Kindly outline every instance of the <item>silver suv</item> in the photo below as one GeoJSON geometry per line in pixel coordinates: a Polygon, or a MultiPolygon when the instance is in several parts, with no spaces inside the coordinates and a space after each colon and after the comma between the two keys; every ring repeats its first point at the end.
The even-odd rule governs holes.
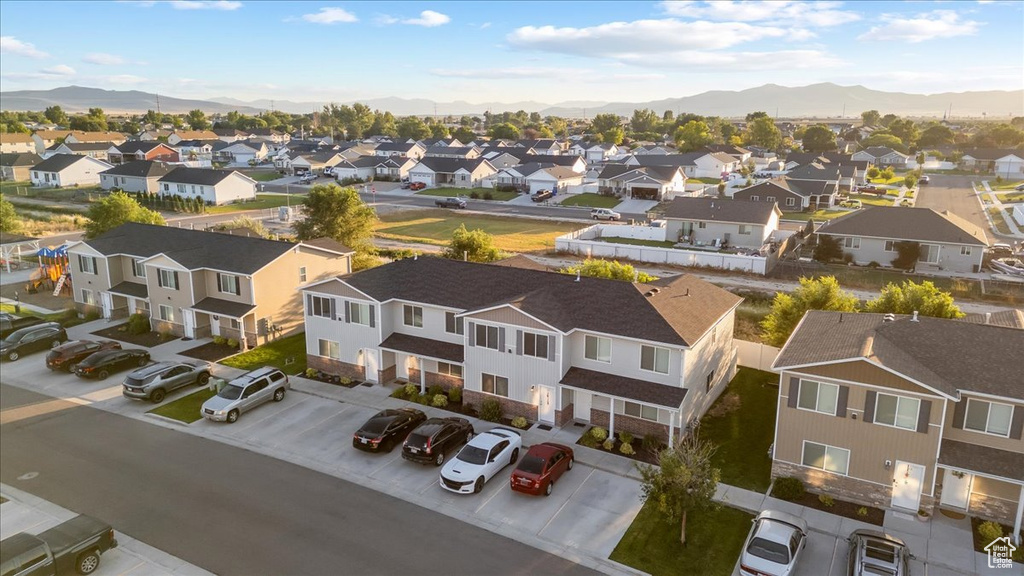
{"type": "Polygon", "coordinates": [[[206,401],[201,408],[202,417],[215,421],[235,422],[241,413],[249,410],[272,399],[276,402],[283,400],[286,391],[290,386],[288,378],[281,370],[271,367],[264,367],[242,375],[220,386],[216,395],[206,401]]]}
{"type": "Polygon", "coordinates": [[[861,529],[853,532],[848,539],[849,543],[848,572],[849,576],[860,576],[881,574],[895,576],[906,576],[910,574],[908,561],[914,558],[905,544],[902,540],[879,531],[861,529]]]}
{"type": "Polygon", "coordinates": [[[591,217],[596,220],[620,221],[621,217],[621,214],[610,209],[606,208],[594,208],[591,212],[591,217]]]}
{"type": "Polygon", "coordinates": [[[198,362],[180,362],[166,361],[143,367],[128,374],[123,383],[123,395],[128,398],[148,400],[159,404],[165,397],[168,392],[193,384],[202,386],[207,384],[210,379],[209,367],[206,363],[198,362]]]}

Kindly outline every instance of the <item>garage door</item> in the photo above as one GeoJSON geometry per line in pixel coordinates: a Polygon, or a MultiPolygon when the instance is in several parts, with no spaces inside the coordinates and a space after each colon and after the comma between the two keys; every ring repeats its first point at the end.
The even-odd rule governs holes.
{"type": "Polygon", "coordinates": [[[631,189],[632,198],[636,199],[657,200],[659,195],[659,189],[655,188],[647,188],[635,187],[631,189]]]}

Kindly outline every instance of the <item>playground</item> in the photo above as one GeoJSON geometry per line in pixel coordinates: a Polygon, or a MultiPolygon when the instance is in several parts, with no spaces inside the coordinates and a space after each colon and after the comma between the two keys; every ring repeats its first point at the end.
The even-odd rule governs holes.
{"type": "Polygon", "coordinates": [[[60,278],[68,269],[69,261],[65,246],[39,248],[34,256],[22,252],[22,259],[11,262],[11,271],[7,271],[6,261],[0,272],[0,296],[6,301],[32,305],[55,311],[62,310],[72,302],[72,289],[69,275],[63,283],[60,278]],[[55,296],[54,291],[58,284],[62,287],[55,296]]]}

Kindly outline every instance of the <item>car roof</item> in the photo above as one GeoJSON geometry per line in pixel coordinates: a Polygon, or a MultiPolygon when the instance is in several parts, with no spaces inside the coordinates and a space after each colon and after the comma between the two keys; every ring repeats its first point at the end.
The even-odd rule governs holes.
{"type": "Polygon", "coordinates": [[[502,428],[495,428],[477,435],[467,444],[477,447],[489,449],[493,447],[501,441],[514,439],[518,434],[510,430],[502,428]]]}
{"type": "Polygon", "coordinates": [[[172,361],[161,361],[141,368],[133,372],[134,375],[139,376],[148,376],[168,370],[184,363],[172,361]]]}
{"type": "Polygon", "coordinates": [[[793,532],[798,531],[806,533],[807,527],[805,520],[791,514],[772,510],[768,510],[760,513],[757,518],[757,525],[756,536],[771,541],[788,545],[793,532]]]}
{"type": "Polygon", "coordinates": [[[61,328],[61,324],[54,322],[49,322],[23,327],[11,332],[9,336],[19,335],[38,330],[46,328],[54,328],[58,329],[61,328]]]}
{"type": "Polygon", "coordinates": [[[532,446],[526,454],[546,459],[551,457],[555,453],[561,452],[566,450],[566,448],[562,446],[550,443],[541,443],[532,446]]]}
{"type": "Polygon", "coordinates": [[[267,366],[248,372],[232,379],[229,383],[237,385],[246,385],[252,381],[261,377],[266,376],[275,372],[280,372],[280,369],[270,366],[267,366]]]}

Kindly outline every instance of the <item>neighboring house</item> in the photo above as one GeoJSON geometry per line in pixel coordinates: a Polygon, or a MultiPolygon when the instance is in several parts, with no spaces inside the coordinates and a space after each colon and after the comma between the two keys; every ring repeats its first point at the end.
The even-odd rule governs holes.
{"type": "Polygon", "coordinates": [[[514,154],[509,151],[502,148],[487,148],[481,156],[489,161],[497,170],[501,170],[517,166],[523,163],[521,159],[522,155],[518,155],[514,154]]]}
{"type": "Polygon", "coordinates": [[[749,187],[736,190],[733,194],[734,199],[778,204],[779,208],[784,212],[797,212],[808,210],[826,209],[836,204],[839,190],[837,182],[832,182],[816,180],[791,180],[787,178],[776,178],[749,187]]]}
{"type": "Polygon", "coordinates": [[[311,153],[299,153],[292,157],[289,166],[292,173],[301,172],[322,174],[324,169],[336,166],[342,162],[343,158],[338,152],[332,149],[324,149],[311,153]]]}
{"type": "Polygon", "coordinates": [[[412,182],[421,182],[429,186],[441,187],[446,186],[461,188],[471,188],[479,186],[481,180],[494,174],[498,171],[486,160],[481,158],[473,159],[422,157],[416,165],[409,169],[408,175],[412,182]]]}
{"type": "Polygon", "coordinates": [[[34,151],[38,154],[42,155],[49,147],[55,144],[59,141],[64,141],[72,131],[68,130],[37,130],[30,135],[35,145],[34,151]]]}
{"type": "Polygon", "coordinates": [[[138,160],[147,160],[174,163],[180,161],[178,152],[163,142],[148,141],[130,141],[108,148],[108,161],[114,165],[138,160]]]}
{"type": "Polygon", "coordinates": [[[195,140],[204,141],[211,141],[218,140],[219,136],[214,132],[210,130],[176,130],[168,136],[167,142],[172,145],[177,145],[182,142],[195,140]]]}
{"type": "Polygon", "coordinates": [[[863,183],[865,174],[860,172],[856,166],[827,163],[811,163],[791,170],[786,174],[786,178],[791,181],[797,180],[818,181],[834,184],[838,184],[839,189],[848,191],[857,185],[863,183]]]}
{"type": "Polygon", "coordinates": [[[455,138],[428,138],[417,141],[426,149],[436,146],[445,147],[462,147],[467,146],[455,138]]]}
{"type": "Polygon", "coordinates": [[[555,139],[519,139],[513,146],[523,148],[532,154],[543,155],[561,155],[566,149],[562,142],[555,139]]]}
{"type": "Polygon", "coordinates": [[[528,153],[520,156],[520,162],[523,164],[534,162],[552,164],[567,167],[579,174],[584,174],[587,170],[587,164],[585,160],[582,156],[571,154],[549,155],[551,154],[532,154],[528,153]]]}
{"type": "Polygon", "coordinates": [[[0,133],[0,153],[6,154],[9,153],[37,153],[37,148],[31,134],[19,133],[6,133],[0,133]]]}
{"type": "Polygon", "coordinates": [[[220,162],[247,165],[251,162],[260,162],[266,158],[270,154],[270,150],[265,141],[259,140],[242,140],[231,142],[224,142],[219,145],[214,144],[214,159],[220,162]]]}
{"type": "Polygon", "coordinates": [[[992,172],[1005,178],[1019,178],[1024,176],[1024,151],[1009,149],[975,149],[966,151],[961,158],[960,166],[965,169],[992,172]]]}
{"type": "Polygon", "coordinates": [[[249,136],[252,139],[257,139],[262,140],[277,146],[287,143],[291,138],[290,134],[285,133],[269,128],[258,128],[250,131],[249,136]]]}
{"type": "Polygon", "coordinates": [[[110,142],[96,142],[74,143],[63,142],[55,144],[51,146],[44,152],[43,157],[47,158],[55,154],[73,154],[86,156],[100,160],[108,161],[108,150],[114,145],[110,142]]]}
{"type": "Polygon", "coordinates": [[[667,155],[672,153],[672,149],[657,145],[648,145],[646,146],[639,146],[630,150],[630,153],[636,155],[648,155],[652,154],[657,155],[667,155]]]}
{"type": "Polygon", "coordinates": [[[810,311],[802,319],[771,367],[781,374],[772,468],[772,477],[795,476],[812,490],[853,502],[915,514],[920,509],[934,513],[934,507],[1014,525],[1013,534],[1020,533],[1024,511],[1024,388],[1021,378],[1020,351],[1024,349],[1024,330],[928,317],[810,311]]]}
{"type": "Polygon", "coordinates": [[[70,131],[63,142],[72,144],[93,143],[109,143],[115,145],[123,143],[127,141],[127,137],[123,133],[109,131],[101,132],[70,131]]]}
{"type": "Polygon", "coordinates": [[[742,164],[745,165],[754,153],[748,149],[736,146],[725,144],[713,144],[704,147],[704,151],[711,153],[723,153],[729,155],[742,164]]]}
{"type": "Polygon", "coordinates": [[[742,164],[738,159],[731,155],[723,152],[711,152],[700,155],[696,158],[694,162],[696,166],[694,176],[700,178],[721,178],[733,172],[740,170],[742,164]]]}
{"type": "Polygon", "coordinates": [[[997,312],[975,313],[966,315],[958,320],[974,323],[985,324],[989,324],[1020,329],[1024,329],[1024,309],[1010,309],[997,312]]]}
{"type": "Polygon", "coordinates": [[[610,143],[600,143],[576,142],[567,149],[570,154],[582,156],[588,164],[596,163],[605,161],[619,153],[619,149],[617,145],[610,143]]]}
{"type": "Polygon", "coordinates": [[[244,131],[232,128],[216,128],[212,130],[220,140],[230,143],[249,138],[250,134],[244,131]]]}
{"type": "Polygon", "coordinates": [[[402,156],[390,156],[384,159],[378,158],[378,163],[376,167],[376,177],[379,179],[384,178],[393,181],[407,180],[409,171],[417,162],[410,158],[402,156]]]}
{"type": "Polygon", "coordinates": [[[171,134],[171,130],[161,129],[151,129],[149,130],[144,130],[137,135],[137,139],[141,141],[166,141],[171,134]]]}
{"type": "Polygon", "coordinates": [[[651,434],[670,441],[698,419],[722,391],[735,371],[736,353],[732,338],[735,309],[742,298],[688,274],[641,284],[437,258],[423,257],[400,260],[348,276],[306,285],[305,290],[307,365],[325,372],[383,384],[398,379],[426,386],[463,387],[463,401],[479,407],[486,400],[497,400],[505,414],[560,427],[574,420],[642,436],[651,434]]]}
{"type": "Polygon", "coordinates": [[[563,192],[570,186],[578,185],[582,184],[583,175],[566,166],[553,166],[539,169],[525,176],[525,180],[529,187],[529,192],[534,193],[540,190],[551,190],[557,192],[563,192]]]}
{"type": "Polygon", "coordinates": [[[817,230],[817,234],[835,238],[856,264],[865,265],[874,262],[882,266],[891,266],[891,261],[898,256],[897,242],[914,242],[920,245],[919,264],[934,266],[940,270],[968,273],[980,271],[988,240],[984,230],[947,210],[941,213],[929,208],[868,207],[829,221],[817,230]]]}
{"type": "MultiPolygon", "coordinates": [[[[629,155],[620,162],[630,166],[667,166],[681,169],[685,177],[701,177],[697,175],[697,159],[705,155],[707,153],[699,152],[688,152],[690,153],[662,155],[658,154],[629,155]]],[[[713,177],[720,177],[720,174],[713,177]]]]}
{"type": "Polygon", "coordinates": [[[415,159],[423,158],[426,150],[425,146],[417,142],[408,143],[404,142],[392,142],[390,143],[380,143],[374,150],[374,154],[378,156],[404,156],[415,159]]]}
{"type": "Polygon", "coordinates": [[[152,328],[188,338],[219,336],[245,342],[244,346],[252,346],[301,329],[303,324],[302,309],[298,288],[306,283],[350,272],[353,251],[328,238],[296,243],[172,227],[129,223],[115,228],[96,238],[71,243],[68,248],[75,304],[84,312],[100,312],[104,318],[114,319],[137,313],[149,316],[152,328]]]}
{"type": "Polygon", "coordinates": [[[677,197],[667,205],[663,217],[666,221],[666,239],[700,245],[713,245],[716,240],[727,245],[748,248],[756,250],[761,248],[778,228],[781,212],[774,203],[702,197],[677,197]]]}
{"type": "Polygon", "coordinates": [[[661,201],[684,191],[686,178],[681,168],[670,166],[638,166],[619,164],[606,164],[597,177],[599,193],[623,195],[636,199],[655,200],[661,201]]]}
{"type": "Polygon", "coordinates": [[[200,166],[207,167],[212,165],[213,153],[213,144],[221,141],[217,140],[211,141],[193,140],[182,140],[170,145],[172,149],[178,152],[180,162],[196,163],[200,166]]]}
{"type": "Polygon", "coordinates": [[[910,157],[907,155],[887,147],[868,147],[866,149],[853,153],[851,158],[856,161],[866,161],[876,166],[883,167],[905,168],[910,157]]]}
{"type": "Polygon", "coordinates": [[[130,192],[142,192],[156,194],[160,192],[159,179],[171,172],[171,167],[161,162],[146,160],[135,160],[116,165],[100,173],[100,185],[105,191],[114,188],[130,192]]]}
{"type": "Polygon", "coordinates": [[[71,154],[56,154],[31,167],[30,178],[33,186],[44,187],[57,187],[98,185],[100,181],[100,172],[113,167],[109,163],[86,156],[71,154]]]}
{"type": "Polygon", "coordinates": [[[23,152],[21,153],[4,153],[0,154],[0,180],[7,181],[29,181],[31,167],[40,163],[44,160],[38,155],[33,152],[23,152]]]}
{"type": "Polygon", "coordinates": [[[377,167],[390,158],[386,158],[375,156],[363,156],[350,160],[343,160],[333,167],[333,172],[335,177],[338,181],[350,178],[357,178],[365,181],[372,180],[377,174],[377,167]]]}
{"type": "Polygon", "coordinates": [[[453,158],[474,159],[480,156],[481,149],[476,147],[454,146],[449,146],[441,144],[435,144],[425,150],[424,156],[447,158],[453,158]]]}
{"type": "Polygon", "coordinates": [[[187,198],[198,197],[208,205],[219,205],[242,200],[255,200],[256,181],[241,173],[233,170],[177,167],[159,179],[161,195],[177,195],[187,198]]]}

